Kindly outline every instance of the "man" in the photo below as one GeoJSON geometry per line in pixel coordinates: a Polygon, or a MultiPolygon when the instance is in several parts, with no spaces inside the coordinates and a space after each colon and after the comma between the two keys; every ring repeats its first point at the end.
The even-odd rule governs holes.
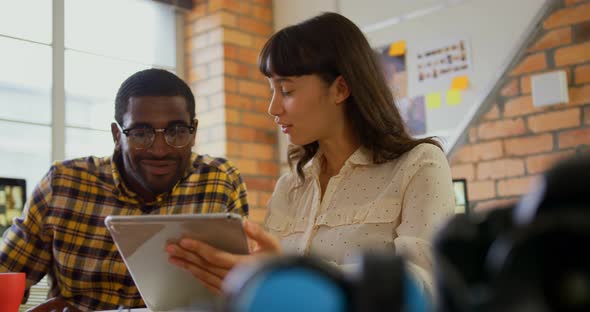
{"type": "Polygon", "coordinates": [[[222,212],[231,211],[245,216],[248,211],[245,186],[237,169],[225,160],[192,153],[198,121],[195,117],[195,100],[189,87],[181,79],[164,70],[150,69],[136,73],[123,82],[117,94],[115,104],[115,122],[110,126],[116,149],[111,157],[88,157],[55,163],[33,192],[23,214],[6,233],[0,245],[0,271],[27,272],[27,288],[36,283],[47,273],[51,281],[50,297],[57,297],[82,310],[108,310],[123,307],[144,307],[143,302],[104,224],[105,217],[111,215],[174,214],[222,212]]]}

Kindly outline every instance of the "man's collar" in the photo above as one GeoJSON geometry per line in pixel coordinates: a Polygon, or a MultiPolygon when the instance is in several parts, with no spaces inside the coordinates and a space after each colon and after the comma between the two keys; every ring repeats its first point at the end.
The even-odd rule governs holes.
{"type": "MultiPolygon", "coordinates": [[[[123,201],[137,204],[143,202],[143,201],[136,192],[132,191],[126,184],[119,168],[123,168],[122,159],[121,155],[115,151],[111,158],[111,166],[113,181],[115,186],[114,191],[119,199],[123,201]]],[[[144,204],[151,204],[162,201],[168,197],[173,190],[193,172],[194,164],[198,156],[198,155],[192,152],[189,164],[185,170],[182,177],[173,187],[171,191],[157,195],[156,200],[153,202],[144,204]]]]}

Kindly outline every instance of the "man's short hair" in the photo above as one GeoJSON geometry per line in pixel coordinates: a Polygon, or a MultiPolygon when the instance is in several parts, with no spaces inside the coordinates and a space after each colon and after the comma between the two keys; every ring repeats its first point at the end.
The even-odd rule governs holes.
{"type": "Polygon", "coordinates": [[[147,69],[136,73],[125,80],[121,85],[117,93],[115,103],[115,119],[119,125],[123,126],[123,115],[128,111],[129,100],[131,97],[154,96],[181,96],[186,100],[187,106],[187,111],[190,115],[192,121],[195,117],[195,101],[194,96],[188,85],[181,79],[172,73],[161,69],[147,69]]]}

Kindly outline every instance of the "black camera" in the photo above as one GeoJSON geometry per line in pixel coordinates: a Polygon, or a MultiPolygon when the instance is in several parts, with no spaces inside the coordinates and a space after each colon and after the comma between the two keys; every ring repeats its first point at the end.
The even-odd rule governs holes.
{"type": "Polygon", "coordinates": [[[590,157],[586,156],[567,160],[557,165],[541,177],[531,191],[513,206],[494,210],[487,214],[458,215],[448,222],[436,237],[434,245],[436,287],[439,293],[436,309],[442,311],[590,311],[590,253],[586,245],[590,240],[590,187],[590,157]]]}

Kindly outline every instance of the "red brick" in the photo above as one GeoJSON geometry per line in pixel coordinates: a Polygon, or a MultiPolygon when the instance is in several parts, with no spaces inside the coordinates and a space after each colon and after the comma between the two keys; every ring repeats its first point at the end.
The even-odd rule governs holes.
{"type": "Polygon", "coordinates": [[[232,93],[226,92],[225,95],[225,104],[227,108],[235,108],[243,110],[247,110],[251,108],[254,104],[254,102],[250,97],[242,96],[232,93]]]}
{"type": "MultiPolygon", "coordinates": [[[[277,177],[279,174],[279,167],[277,161],[272,160],[274,161],[259,161],[258,163],[259,173],[262,175],[266,175],[272,177],[277,177]]],[[[274,182],[273,184],[273,190],[274,188],[274,182]]]]}
{"type": "Polygon", "coordinates": [[[240,157],[241,153],[241,149],[239,141],[234,141],[228,140],[225,145],[226,149],[226,156],[231,159],[237,158],[240,157]]]}
{"type": "Polygon", "coordinates": [[[527,73],[539,71],[545,69],[547,66],[546,56],[544,52],[541,52],[528,56],[517,65],[515,69],[513,69],[510,75],[513,76],[522,74],[527,73]]]}
{"type": "Polygon", "coordinates": [[[464,163],[473,162],[475,161],[473,155],[473,147],[470,145],[463,145],[455,152],[451,155],[450,159],[450,163],[454,165],[464,163]]]}
{"type": "Polygon", "coordinates": [[[269,115],[268,114],[268,109],[270,101],[270,95],[263,99],[257,98],[255,102],[254,106],[252,109],[253,112],[257,112],[265,114],[269,115]]]}
{"type": "Polygon", "coordinates": [[[237,19],[235,15],[231,13],[225,12],[218,12],[211,15],[205,16],[196,20],[193,24],[193,28],[192,30],[194,34],[199,34],[203,32],[211,30],[215,28],[223,26],[236,27],[237,23],[237,19]]]}
{"type": "Polygon", "coordinates": [[[503,145],[500,139],[493,141],[482,143],[472,145],[473,150],[473,157],[474,161],[486,160],[490,160],[499,158],[504,155],[503,149],[503,145]]]}
{"type": "Polygon", "coordinates": [[[472,164],[463,164],[461,165],[455,165],[451,167],[452,174],[453,178],[464,178],[468,180],[473,180],[475,175],[474,165],[472,164]]]}
{"type": "Polygon", "coordinates": [[[252,159],[263,160],[275,160],[275,147],[267,144],[251,143],[246,142],[241,144],[241,153],[242,153],[241,157],[252,159]]]}
{"type": "Polygon", "coordinates": [[[504,108],[504,117],[512,117],[526,115],[531,113],[535,111],[532,102],[532,96],[521,96],[509,100],[505,103],[504,108]]]}
{"type": "Polygon", "coordinates": [[[247,141],[251,142],[255,141],[256,131],[256,129],[248,127],[235,125],[227,125],[226,127],[227,135],[227,139],[233,141],[247,141]]]}
{"type": "Polygon", "coordinates": [[[572,42],[572,35],[571,28],[567,27],[550,31],[538,40],[533,46],[528,49],[528,52],[534,52],[568,44],[572,42]]]}
{"type": "Polygon", "coordinates": [[[585,109],[584,107],[584,124],[586,125],[590,125],[590,107],[586,107],[585,109]]]}
{"type": "Polygon", "coordinates": [[[488,111],[483,117],[483,120],[495,120],[499,118],[500,117],[498,105],[497,103],[494,103],[490,109],[488,111]]]}
{"type": "Polygon", "coordinates": [[[587,0],[564,0],[565,5],[568,6],[572,6],[585,1],[587,0]]]}
{"type": "Polygon", "coordinates": [[[477,202],[474,208],[472,209],[476,212],[482,212],[489,211],[495,209],[503,208],[508,207],[513,205],[518,201],[518,197],[512,197],[514,198],[502,199],[496,199],[484,201],[477,202]]]}
{"type": "Polygon", "coordinates": [[[235,45],[229,44],[224,44],[223,47],[224,51],[223,51],[225,60],[226,59],[232,59],[237,60],[238,58],[238,52],[239,48],[235,45]]]}
{"type": "Polygon", "coordinates": [[[234,124],[238,124],[241,122],[241,118],[242,112],[238,110],[230,108],[226,108],[225,111],[225,124],[228,125],[234,124]]]}
{"type": "Polygon", "coordinates": [[[240,16],[238,19],[238,25],[239,29],[247,31],[251,33],[265,37],[269,37],[273,31],[273,27],[269,24],[256,19],[251,18],[246,16],[240,16]]]}
{"type": "Polygon", "coordinates": [[[579,126],[581,121],[581,112],[579,108],[574,108],[572,109],[549,112],[542,114],[531,116],[528,119],[528,125],[530,130],[537,133],[541,132],[564,129],[575,127],[579,126]]]}
{"type": "Polygon", "coordinates": [[[272,192],[259,192],[259,202],[261,206],[267,207],[268,204],[272,196],[272,192]]]}
{"type": "Polygon", "coordinates": [[[531,76],[529,75],[527,75],[522,77],[520,82],[521,88],[521,94],[530,94],[532,91],[531,76]]]}
{"type": "Polygon", "coordinates": [[[580,66],[577,66],[575,70],[575,83],[577,84],[581,84],[590,82],[590,65],[584,65],[580,66]]]}
{"type": "Polygon", "coordinates": [[[554,13],[549,16],[544,22],[544,26],[546,29],[555,28],[562,26],[576,24],[583,21],[590,20],[590,3],[586,3],[578,6],[561,9],[554,13]]]}
{"type": "Polygon", "coordinates": [[[570,87],[569,90],[569,104],[574,105],[584,105],[590,103],[590,84],[587,84],[580,87],[570,87]]]}
{"type": "Polygon", "coordinates": [[[523,160],[519,159],[502,159],[498,160],[477,163],[477,180],[484,180],[490,178],[496,179],[499,178],[508,177],[519,176],[524,174],[524,164],[523,160]]]}
{"type": "Polygon", "coordinates": [[[262,203],[259,208],[259,205],[254,206],[251,201],[252,195],[249,191],[248,197],[249,205],[250,207],[248,221],[253,222],[259,225],[263,225],[267,210],[263,207],[264,203],[262,203]]]}
{"type": "Polygon", "coordinates": [[[266,130],[262,129],[257,129],[255,137],[255,142],[268,144],[272,145],[276,145],[278,140],[276,128],[266,130]]]}
{"type": "Polygon", "coordinates": [[[250,95],[260,97],[267,97],[269,94],[269,88],[267,84],[265,84],[254,82],[244,80],[240,80],[239,82],[238,80],[238,90],[240,94],[246,95],[250,95]]]}
{"type": "Polygon", "coordinates": [[[486,122],[479,125],[478,130],[478,135],[480,139],[492,139],[496,138],[509,137],[519,135],[526,133],[525,125],[523,119],[519,118],[517,119],[509,119],[496,121],[486,122]]]}
{"type": "Polygon", "coordinates": [[[274,178],[264,177],[244,176],[244,180],[249,193],[250,190],[265,191],[273,191],[274,187],[274,178]]]}
{"type": "Polygon", "coordinates": [[[475,127],[471,127],[470,126],[468,135],[469,137],[469,141],[470,143],[474,143],[477,142],[477,128],[475,127]]]}
{"type": "Polygon", "coordinates": [[[575,151],[571,150],[572,151],[565,151],[547,154],[532,156],[526,158],[526,166],[528,174],[539,174],[544,172],[551,167],[556,163],[561,160],[575,155],[575,151]]]}
{"type": "Polygon", "coordinates": [[[251,66],[249,72],[248,76],[251,80],[260,82],[265,84],[268,85],[268,81],[266,77],[260,72],[257,66],[251,66]]]}
{"type": "MultiPolygon", "coordinates": [[[[251,220],[254,218],[258,219],[259,218],[264,218],[264,215],[263,215],[258,211],[262,211],[263,207],[260,204],[258,200],[258,193],[260,193],[260,191],[256,190],[252,190],[248,189],[248,205],[250,209],[249,218],[251,220]]],[[[248,176],[249,175],[244,175],[244,178],[248,176]]],[[[248,187],[247,184],[246,187],[248,187]]]]}
{"type": "Polygon", "coordinates": [[[468,200],[471,201],[494,198],[496,196],[495,185],[494,181],[486,181],[472,182],[467,185],[468,200]]]}
{"type": "Polygon", "coordinates": [[[519,90],[519,83],[518,79],[511,79],[509,82],[505,83],[500,92],[501,95],[505,97],[509,97],[517,95],[520,91],[519,90]]]}
{"type": "Polygon", "coordinates": [[[251,13],[252,8],[251,4],[247,1],[239,0],[224,0],[225,3],[224,8],[229,11],[244,15],[247,15],[251,13]]]}
{"type": "Polygon", "coordinates": [[[534,177],[529,177],[515,178],[504,180],[498,182],[498,196],[519,196],[525,194],[530,191],[532,180],[536,177],[532,176],[534,177]]]}
{"type": "Polygon", "coordinates": [[[253,127],[259,129],[275,129],[275,124],[272,118],[268,114],[258,113],[246,112],[242,112],[242,124],[248,126],[253,127]]]}
{"type": "MultiPolygon", "coordinates": [[[[250,159],[240,158],[241,154],[236,157],[231,157],[232,161],[238,169],[240,173],[244,175],[244,179],[246,180],[246,184],[248,189],[249,194],[250,192],[250,187],[248,181],[248,175],[254,175],[258,173],[257,162],[255,159],[250,159]]],[[[230,156],[229,151],[228,149],[228,157],[230,156]]],[[[254,187],[252,190],[256,190],[254,187]]]]}
{"type": "MultiPolygon", "coordinates": [[[[230,60],[226,60],[224,63],[224,73],[228,75],[234,76],[238,78],[241,78],[248,79],[249,77],[250,66],[247,65],[242,63],[235,62],[230,60]]],[[[239,90],[239,85],[238,88],[239,90]]]]}
{"type": "Polygon", "coordinates": [[[558,139],[559,143],[559,148],[563,149],[572,147],[576,147],[582,145],[590,145],[590,128],[584,128],[580,129],[561,132],[558,139]]]}
{"type": "Polygon", "coordinates": [[[245,63],[252,64],[256,65],[258,63],[258,59],[259,51],[255,49],[245,48],[240,48],[238,51],[237,59],[245,63]]]}
{"type": "Polygon", "coordinates": [[[574,45],[561,48],[555,51],[555,63],[557,67],[562,66],[585,63],[590,60],[590,42],[574,45]]]}
{"type": "Polygon", "coordinates": [[[451,163],[455,165],[458,164],[476,162],[482,160],[489,160],[496,159],[503,156],[503,146],[501,140],[496,140],[494,141],[486,142],[477,144],[467,145],[462,146],[460,149],[451,156],[451,163]]]}
{"type": "Polygon", "coordinates": [[[254,3],[261,6],[268,7],[272,7],[272,0],[253,0],[253,4],[254,3]]]}
{"type": "Polygon", "coordinates": [[[268,38],[260,37],[255,37],[253,38],[254,44],[253,42],[253,47],[256,51],[260,51],[265,44],[268,40],[268,38]]]}
{"type": "Polygon", "coordinates": [[[227,92],[237,92],[238,90],[238,85],[237,80],[232,78],[226,77],[224,77],[224,91],[227,92]]]}
{"type": "Polygon", "coordinates": [[[194,5],[194,6],[191,11],[185,14],[185,19],[186,23],[191,23],[196,20],[196,19],[201,18],[206,15],[207,11],[207,6],[205,5],[194,5]]]}
{"type": "Polygon", "coordinates": [[[229,29],[225,29],[224,31],[223,42],[229,44],[234,44],[240,47],[252,47],[253,45],[252,35],[242,31],[238,30],[229,29]]]}
{"type": "Polygon", "coordinates": [[[552,151],[553,147],[553,134],[544,134],[542,135],[525,137],[510,139],[505,140],[504,144],[506,155],[513,156],[517,156],[535,154],[542,152],[552,151]]]}
{"type": "Polygon", "coordinates": [[[263,6],[253,6],[252,9],[252,16],[256,18],[264,21],[270,23],[273,21],[273,13],[271,8],[263,6]]]}

